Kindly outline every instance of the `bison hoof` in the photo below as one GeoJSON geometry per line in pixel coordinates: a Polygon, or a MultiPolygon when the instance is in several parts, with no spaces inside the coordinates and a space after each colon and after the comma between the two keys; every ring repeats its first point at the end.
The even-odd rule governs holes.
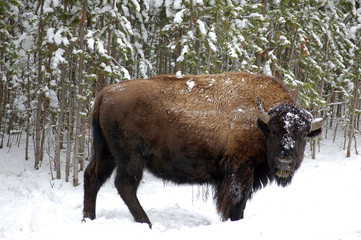
{"type": "Polygon", "coordinates": [[[86,222],[86,219],[94,220],[95,218],[95,214],[93,213],[88,213],[84,212],[83,215],[83,220],[81,221],[86,222]]]}
{"type": "Polygon", "coordinates": [[[150,229],[152,229],[152,224],[151,223],[147,223],[150,229]]]}
{"type": "Polygon", "coordinates": [[[148,218],[147,219],[141,220],[137,219],[139,220],[135,220],[136,222],[144,224],[148,224],[149,228],[152,229],[152,224],[148,218]]]}

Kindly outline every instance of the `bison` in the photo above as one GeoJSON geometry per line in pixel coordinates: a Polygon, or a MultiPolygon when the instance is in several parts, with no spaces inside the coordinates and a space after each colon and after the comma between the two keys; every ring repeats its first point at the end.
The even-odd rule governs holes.
{"type": "Polygon", "coordinates": [[[300,108],[290,90],[278,79],[264,75],[248,73],[222,73],[224,74],[187,76],[178,77],[165,75],[150,78],[127,81],[104,88],[98,95],[95,101],[92,119],[93,135],[93,156],[84,174],[84,205],[83,214],[84,218],[95,219],[96,193],[116,168],[115,186],[119,194],[129,209],[136,222],[146,223],[151,227],[151,222],[138,200],[136,193],[145,168],[158,177],[180,184],[208,184],[213,186],[217,209],[223,220],[238,220],[243,218],[246,202],[256,190],[275,180],[279,186],[287,186],[303,160],[307,137],[314,137],[320,134],[325,118],[314,120],[310,113],[300,108]]]}

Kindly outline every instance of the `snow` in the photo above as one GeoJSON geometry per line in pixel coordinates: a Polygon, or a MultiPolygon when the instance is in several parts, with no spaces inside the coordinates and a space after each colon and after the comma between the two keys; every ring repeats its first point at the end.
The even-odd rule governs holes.
{"type": "Polygon", "coordinates": [[[301,167],[295,176],[292,184],[285,189],[272,184],[256,192],[247,204],[244,220],[220,222],[211,195],[206,187],[190,186],[178,186],[171,183],[165,183],[146,172],[138,193],[139,199],[153,224],[151,231],[146,224],[135,223],[127,208],[118,195],[113,185],[113,178],[106,183],[98,194],[97,209],[97,220],[82,222],[82,208],[83,186],[74,187],[62,180],[50,180],[48,160],[46,156],[40,171],[33,170],[33,160],[24,161],[24,143],[19,147],[13,146],[10,150],[6,148],[0,149],[0,239],[5,240],[27,239],[31,240],[96,239],[114,239],[132,235],[136,239],[193,239],[201,237],[205,239],[215,238],[264,239],[325,239],[330,240],[343,239],[352,240],[361,239],[361,156],[354,155],[350,158],[345,158],[346,152],[330,140],[323,140],[321,144],[321,151],[315,160],[306,157],[301,167]]]}
{"type": "Polygon", "coordinates": [[[100,54],[105,54],[106,52],[106,50],[105,49],[102,41],[97,41],[97,45],[98,51],[100,54]]]}
{"type": "Polygon", "coordinates": [[[182,10],[176,13],[174,19],[174,23],[177,24],[181,24],[183,20],[183,16],[185,11],[186,11],[186,9],[182,9],[182,10]]]}
{"type": "Polygon", "coordinates": [[[136,9],[136,12],[140,12],[141,8],[137,0],[131,0],[131,1],[134,5],[136,9]]]}
{"type": "Polygon", "coordinates": [[[282,36],[279,37],[280,43],[280,45],[283,46],[287,46],[291,45],[291,42],[286,38],[288,37],[282,36]]]}
{"type": "Polygon", "coordinates": [[[263,74],[270,76],[274,76],[272,74],[271,65],[270,67],[271,63],[271,59],[269,59],[265,64],[265,66],[263,68],[263,74]]]}
{"type": "Polygon", "coordinates": [[[173,6],[174,9],[182,9],[183,7],[182,1],[180,0],[175,0],[173,6]]]}
{"type": "Polygon", "coordinates": [[[217,37],[215,32],[211,31],[210,31],[208,35],[210,40],[213,42],[217,42],[217,37]]]}
{"type": "Polygon", "coordinates": [[[195,82],[193,80],[189,80],[186,82],[188,87],[188,91],[191,91],[193,88],[195,84],[195,82]]]}
{"type": "Polygon", "coordinates": [[[54,56],[52,64],[52,68],[55,69],[57,68],[59,63],[65,63],[66,61],[66,60],[63,56],[63,55],[65,51],[64,49],[60,48],[56,50],[53,54],[54,56]]]}
{"type": "Polygon", "coordinates": [[[88,46],[91,50],[94,50],[94,46],[95,40],[93,38],[90,38],[87,40],[88,46]]]}
{"type": "Polygon", "coordinates": [[[213,52],[217,52],[217,48],[211,40],[208,40],[208,43],[210,48],[213,52]]]}
{"type": "Polygon", "coordinates": [[[21,44],[22,49],[26,51],[32,48],[33,48],[34,44],[33,37],[30,35],[26,35],[28,34],[24,33],[19,37],[19,42],[20,40],[21,44]]]}
{"type": "Polygon", "coordinates": [[[263,21],[264,19],[263,15],[262,15],[258,13],[252,13],[247,17],[249,18],[258,19],[263,21]]]}
{"type": "Polygon", "coordinates": [[[236,59],[238,59],[238,56],[235,49],[229,44],[228,43],[229,51],[228,49],[228,54],[229,54],[231,58],[236,59]]]}
{"type": "Polygon", "coordinates": [[[347,29],[347,37],[354,40],[357,40],[357,33],[360,28],[361,30],[361,24],[359,24],[359,25],[351,27],[350,29],[347,29]]]}
{"type": "Polygon", "coordinates": [[[50,28],[47,30],[47,34],[48,42],[51,43],[56,43],[57,45],[61,45],[63,43],[64,45],[68,45],[69,44],[69,40],[61,35],[63,31],[64,30],[59,30],[55,32],[55,28],[50,28]]]}
{"type": "Polygon", "coordinates": [[[204,22],[199,19],[198,18],[197,23],[199,26],[200,33],[204,36],[208,35],[207,34],[207,32],[206,27],[204,22]]]}
{"type": "Polygon", "coordinates": [[[189,50],[189,46],[187,45],[185,45],[182,49],[180,56],[176,59],[177,62],[181,62],[184,61],[185,57],[185,56],[183,55],[188,54],[189,50]]]}
{"type": "Polygon", "coordinates": [[[177,79],[178,78],[182,77],[182,72],[180,70],[176,72],[177,79]]]}
{"type": "Polygon", "coordinates": [[[247,27],[252,25],[249,21],[248,19],[244,19],[240,20],[241,19],[235,19],[235,23],[237,27],[237,28],[242,29],[246,28],[247,27]]]}

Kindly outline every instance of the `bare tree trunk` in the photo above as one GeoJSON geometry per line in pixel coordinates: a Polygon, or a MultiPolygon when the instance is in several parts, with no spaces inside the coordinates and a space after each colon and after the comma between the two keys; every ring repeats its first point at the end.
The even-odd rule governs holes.
{"type": "MultiPolygon", "coordinates": [[[[38,170],[41,164],[41,135],[42,125],[41,127],[42,119],[42,111],[43,97],[42,90],[43,89],[39,89],[37,103],[36,115],[35,136],[35,159],[34,168],[38,170]]],[[[42,68],[41,70],[43,54],[41,49],[43,34],[43,24],[42,20],[43,10],[44,1],[43,0],[38,4],[40,4],[39,21],[38,30],[39,34],[38,43],[38,81],[37,83],[39,88],[41,88],[42,84],[42,68]]]]}
{"type": "MultiPolygon", "coordinates": [[[[317,138],[312,139],[312,145],[313,143],[312,152],[312,159],[316,159],[317,144],[318,146],[319,142],[319,139],[320,141],[319,137],[315,137],[317,138]]],[[[323,96],[324,82],[323,79],[320,84],[319,91],[318,91],[320,94],[320,98],[324,97],[323,96]]],[[[317,119],[318,115],[318,110],[319,110],[317,106],[316,116],[315,116],[317,119]]]]}
{"type": "Polygon", "coordinates": [[[361,107],[361,99],[358,99],[357,109],[359,109],[357,117],[357,120],[354,121],[356,121],[355,126],[357,131],[360,131],[360,119],[361,111],[360,113],[361,107]]]}
{"type": "Polygon", "coordinates": [[[266,17],[267,9],[267,0],[262,0],[262,6],[263,4],[262,13],[265,18],[266,17]]]}
{"type": "MultiPolygon", "coordinates": [[[[80,144],[82,131],[81,132],[82,126],[82,118],[81,113],[83,110],[83,101],[81,97],[83,93],[83,79],[84,59],[84,55],[82,52],[80,55],[79,63],[78,86],[78,95],[77,104],[76,120],[75,137],[74,149],[73,162],[73,185],[75,186],[79,185],[78,175],[79,163],[80,144]]],[[[80,21],[79,29],[80,49],[84,51],[84,23],[86,15],[87,7],[87,0],[84,1],[83,9],[82,18],[80,21]]]]}
{"type": "Polygon", "coordinates": [[[26,138],[25,156],[25,160],[29,160],[29,141],[30,127],[31,109],[31,103],[30,86],[30,78],[28,78],[27,87],[27,92],[29,93],[27,101],[27,117],[26,138]]]}
{"type": "MultiPolygon", "coordinates": [[[[5,131],[2,131],[2,120],[4,115],[5,109],[5,105],[4,103],[5,99],[4,95],[5,91],[4,87],[3,82],[1,79],[0,82],[0,136],[2,136],[2,140],[0,142],[0,148],[4,147],[3,146],[3,138],[4,140],[5,131]]],[[[1,60],[0,63],[0,73],[2,72],[1,64],[1,60]]],[[[0,80],[2,77],[2,74],[0,74],[0,80]]],[[[0,55],[1,59],[2,57],[0,53],[0,55]]]]}
{"type": "Polygon", "coordinates": [[[359,84],[360,79],[359,78],[359,61],[360,63],[359,56],[359,51],[357,48],[356,53],[356,62],[357,60],[356,69],[356,73],[354,87],[354,91],[351,103],[351,107],[350,112],[351,110],[350,117],[350,128],[348,137],[348,141],[347,152],[346,156],[349,157],[351,156],[352,139],[354,138],[355,128],[355,114],[356,106],[358,98],[359,84]]]}
{"type": "Polygon", "coordinates": [[[55,163],[56,177],[57,179],[61,179],[61,168],[60,153],[61,137],[62,133],[61,131],[63,128],[64,117],[65,99],[65,70],[64,66],[61,66],[61,101],[60,112],[57,129],[56,132],[56,137],[55,142],[56,148],[54,161],[55,163]]]}
{"type": "Polygon", "coordinates": [[[69,96],[68,111],[68,115],[67,134],[67,148],[66,155],[65,174],[65,181],[68,182],[69,182],[70,170],[70,163],[71,157],[72,143],[73,125],[73,106],[72,102],[73,97],[71,92],[69,96]]]}

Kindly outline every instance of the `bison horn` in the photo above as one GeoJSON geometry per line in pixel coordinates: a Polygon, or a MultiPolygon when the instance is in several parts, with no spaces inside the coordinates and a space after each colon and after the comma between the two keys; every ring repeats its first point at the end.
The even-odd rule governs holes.
{"type": "Polygon", "coordinates": [[[330,114],[330,112],[327,112],[323,118],[320,118],[316,119],[312,122],[311,131],[317,130],[321,128],[323,126],[327,119],[330,114]]]}
{"type": "Polygon", "coordinates": [[[257,108],[258,116],[260,119],[261,120],[266,124],[268,124],[270,117],[267,113],[265,113],[261,105],[260,101],[260,97],[258,95],[257,100],[257,108]]]}

